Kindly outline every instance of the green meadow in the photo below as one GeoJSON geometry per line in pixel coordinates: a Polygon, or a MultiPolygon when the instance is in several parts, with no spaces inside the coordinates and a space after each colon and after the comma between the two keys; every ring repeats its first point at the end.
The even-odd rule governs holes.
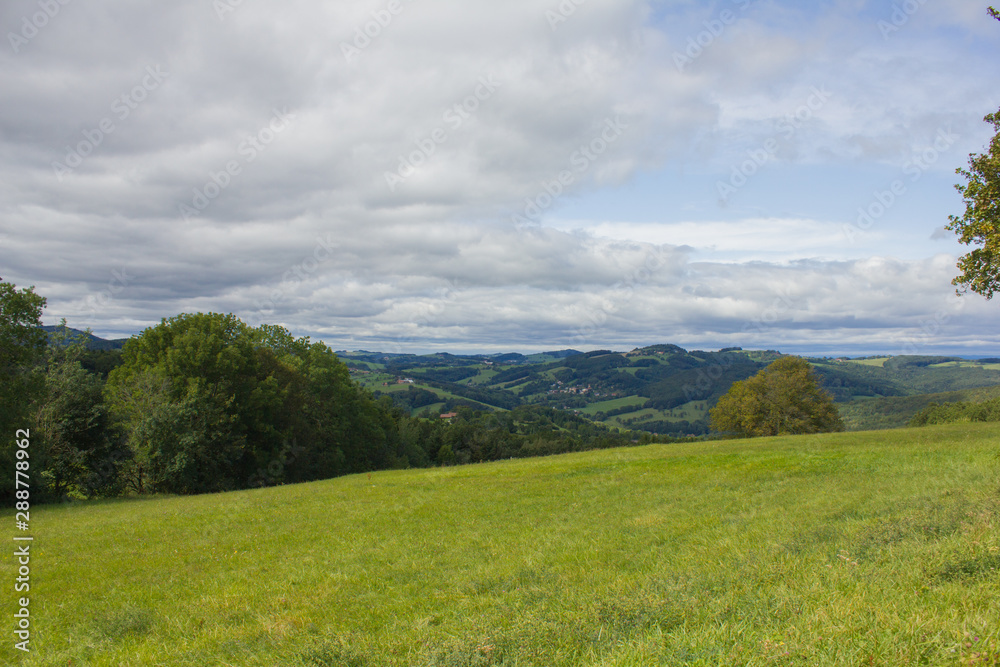
{"type": "MultiPolygon", "coordinates": [[[[28,665],[439,666],[858,665],[1000,665],[1000,424],[957,424],[942,427],[647,446],[459,467],[380,472],[299,485],[214,495],[107,501],[40,507],[32,509],[31,653],[15,652],[12,632],[0,648],[0,663],[28,665]]],[[[8,554],[0,568],[8,614],[14,613],[15,562],[8,554]]],[[[3,516],[13,534],[13,510],[3,516]]]]}

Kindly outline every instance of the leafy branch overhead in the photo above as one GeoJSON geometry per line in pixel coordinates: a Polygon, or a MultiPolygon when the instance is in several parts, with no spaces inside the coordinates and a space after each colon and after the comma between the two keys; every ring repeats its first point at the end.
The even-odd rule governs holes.
{"type": "MultiPolygon", "coordinates": [[[[985,153],[970,155],[968,170],[960,168],[955,171],[966,179],[966,183],[956,185],[956,189],[962,193],[966,209],[963,216],[950,216],[950,223],[946,228],[957,233],[962,244],[980,246],[960,258],[958,264],[961,274],[952,281],[961,292],[972,291],[991,299],[1000,287],[1000,111],[986,115],[984,120],[993,125],[995,133],[985,153]]],[[[989,14],[1000,21],[1000,12],[990,6],[989,14]]]]}

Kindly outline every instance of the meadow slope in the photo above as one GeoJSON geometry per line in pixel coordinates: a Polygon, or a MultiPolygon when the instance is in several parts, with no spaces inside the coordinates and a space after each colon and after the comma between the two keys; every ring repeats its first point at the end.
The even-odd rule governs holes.
{"type": "MultiPolygon", "coordinates": [[[[279,488],[214,495],[90,503],[34,508],[31,603],[33,651],[25,656],[14,650],[11,632],[0,649],[0,663],[28,665],[303,665],[369,667],[385,665],[602,665],[1000,665],[1000,424],[960,425],[919,429],[648,446],[449,468],[382,472],[279,488]]],[[[0,566],[5,614],[14,613],[15,561],[8,553],[0,566]]],[[[2,514],[14,533],[12,509],[2,514]]]]}

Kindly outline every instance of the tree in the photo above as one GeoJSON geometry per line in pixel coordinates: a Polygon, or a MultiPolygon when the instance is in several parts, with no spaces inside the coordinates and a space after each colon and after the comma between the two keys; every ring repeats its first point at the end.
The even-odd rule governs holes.
{"type": "MultiPolygon", "coordinates": [[[[968,182],[954,186],[962,194],[966,208],[963,217],[949,216],[950,222],[946,229],[956,232],[960,242],[966,245],[981,245],[959,259],[958,266],[961,274],[952,281],[962,293],[970,290],[991,299],[1000,287],[1000,111],[986,115],[984,120],[993,126],[995,133],[986,152],[978,155],[970,154],[968,170],[960,168],[955,171],[968,182]]],[[[1000,12],[990,6],[989,13],[1000,22],[1000,12]]]]}
{"type": "Polygon", "coordinates": [[[110,372],[105,391],[110,411],[122,429],[135,461],[130,482],[137,491],[154,490],[183,493],[215,491],[239,487],[252,467],[252,448],[271,435],[257,412],[269,415],[276,409],[266,399],[273,398],[275,381],[259,377],[260,365],[250,328],[233,315],[196,313],[169,318],[125,343],[122,365],[110,372]]]}
{"type": "Polygon", "coordinates": [[[16,290],[16,285],[0,280],[0,425],[4,438],[10,437],[11,429],[15,422],[27,413],[30,400],[42,389],[41,378],[37,371],[37,364],[43,356],[47,343],[47,336],[41,328],[41,314],[46,302],[45,298],[34,293],[33,287],[16,290]]]}
{"type": "Polygon", "coordinates": [[[63,319],[62,327],[55,332],[46,352],[44,396],[37,401],[34,418],[35,424],[33,466],[39,473],[36,478],[43,498],[61,498],[71,491],[89,497],[97,495],[117,495],[121,489],[119,467],[129,459],[128,453],[111,434],[103,397],[103,378],[87,371],[79,360],[86,354],[85,338],[81,337],[74,339],[69,336],[63,319]]]}
{"type": "Polygon", "coordinates": [[[8,498],[14,491],[14,437],[17,429],[30,429],[31,425],[28,421],[31,403],[44,390],[44,382],[38,366],[46,347],[47,340],[45,332],[41,328],[41,314],[46,302],[45,298],[34,293],[34,287],[17,290],[15,284],[0,280],[0,439],[0,495],[8,498]]]}
{"type": "Polygon", "coordinates": [[[798,357],[786,356],[780,358],[751,378],[735,383],[710,412],[712,427],[715,431],[733,433],[742,437],[749,437],[841,431],[844,427],[831,396],[821,389],[808,362],[798,357]]]}
{"type": "Polygon", "coordinates": [[[125,343],[121,365],[110,372],[105,392],[111,412],[135,457],[126,475],[134,490],[197,493],[310,480],[409,464],[407,444],[401,440],[390,402],[379,403],[352,382],[347,368],[325,344],[294,337],[283,328],[267,324],[253,329],[231,314],[195,313],[167,319],[125,343]]]}

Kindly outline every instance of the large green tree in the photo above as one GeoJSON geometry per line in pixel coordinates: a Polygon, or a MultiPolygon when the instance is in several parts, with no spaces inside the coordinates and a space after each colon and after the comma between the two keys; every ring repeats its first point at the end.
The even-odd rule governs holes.
{"type": "Polygon", "coordinates": [[[742,437],[751,437],[841,431],[844,427],[831,396],[821,389],[808,362],[798,357],[786,356],[777,360],[751,378],[735,383],[710,412],[712,428],[719,432],[732,433],[742,437]]]}
{"type": "Polygon", "coordinates": [[[7,496],[14,491],[14,443],[15,431],[19,429],[30,429],[29,417],[32,403],[44,391],[44,381],[38,367],[46,347],[46,334],[41,328],[41,314],[47,300],[34,293],[34,287],[18,289],[14,284],[0,280],[0,495],[7,496]]]}
{"type": "MultiPolygon", "coordinates": [[[[960,243],[980,246],[960,258],[958,265],[960,273],[952,282],[962,291],[970,290],[991,299],[1000,287],[1000,111],[987,115],[984,120],[993,126],[995,133],[985,153],[970,155],[969,168],[956,170],[967,182],[955,186],[962,194],[966,208],[964,216],[950,216],[950,223],[946,228],[957,233],[960,243]]],[[[1000,21],[1000,12],[990,6],[989,13],[1000,21]]]]}
{"type": "Polygon", "coordinates": [[[260,365],[249,327],[232,315],[198,313],[173,317],[129,340],[123,349],[122,365],[110,372],[105,392],[111,413],[122,429],[135,461],[129,479],[136,491],[155,490],[184,493],[220,490],[242,486],[239,479],[246,477],[254,444],[266,439],[275,425],[266,418],[275,411],[275,378],[260,376],[260,365]],[[263,420],[264,428],[256,428],[263,420]]]}
{"type": "Polygon", "coordinates": [[[86,354],[85,337],[70,337],[63,320],[63,327],[55,332],[47,349],[44,375],[45,393],[36,402],[33,419],[35,425],[33,466],[38,472],[36,479],[42,498],[61,498],[72,492],[89,497],[97,495],[116,495],[121,489],[119,469],[130,457],[111,433],[102,394],[104,382],[100,375],[88,372],[80,361],[86,354]]]}
{"type": "Polygon", "coordinates": [[[5,282],[0,279],[0,422],[4,439],[10,436],[9,432],[15,421],[28,413],[30,400],[41,390],[42,382],[37,366],[46,349],[47,337],[41,326],[41,313],[46,304],[45,298],[35,294],[33,287],[18,290],[13,283],[5,282]]]}
{"type": "Polygon", "coordinates": [[[125,343],[121,365],[110,372],[105,393],[112,414],[134,456],[126,475],[134,490],[195,493],[308,480],[405,464],[397,429],[389,410],[351,382],[347,368],[326,345],[294,337],[281,327],[265,325],[253,329],[231,314],[195,313],[167,319],[125,343]]]}

